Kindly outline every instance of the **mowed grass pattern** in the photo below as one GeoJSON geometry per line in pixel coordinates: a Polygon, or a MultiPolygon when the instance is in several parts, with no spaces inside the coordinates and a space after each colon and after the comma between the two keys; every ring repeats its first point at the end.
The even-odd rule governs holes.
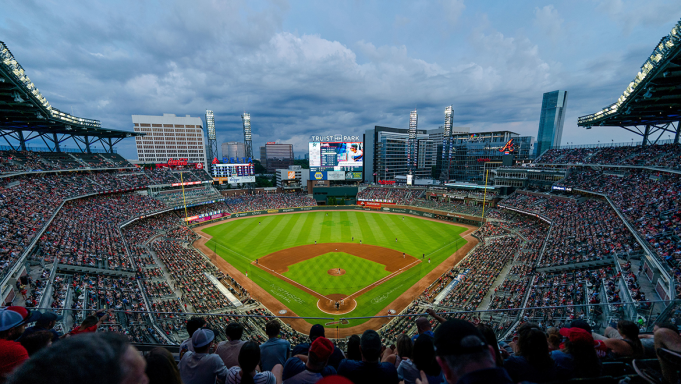
{"type": "MultiPolygon", "coordinates": [[[[299,316],[329,317],[317,308],[317,299],[304,291],[250,264],[256,259],[276,251],[302,245],[313,244],[315,240],[319,243],[351,242],[375,245],[397,250],[418,258],[425,254],[424,262],[356,298],[358,307],[346,316],[373,316],[466,243],[459,235],[467,228],[410,216],[393,215],[362,211],[331,211],[301,213],[254,217],[229,221],[203,230],[214,238],[206,245],[249,278],[287,306],[299,316]]],[[[357,325],[367,320],[353,320],[347,326],[357,325]]]]}
{"type": "Polygon", "coordinates": [[[283,273],[283,275],[323,295],[334,294],[344,294],[349,295],[391,274],[386,270],[384,265],[342,252],[331,252],[290,266],[288,272],[283,273]],[[327,272],[331,269],[340,268],[346,271],[344,275],[331,275],[327,272]]]}

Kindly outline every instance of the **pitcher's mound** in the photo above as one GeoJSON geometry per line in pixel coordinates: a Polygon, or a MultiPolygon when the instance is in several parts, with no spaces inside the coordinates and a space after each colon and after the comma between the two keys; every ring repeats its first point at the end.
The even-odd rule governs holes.
{"type": "Polygon", "coordinates": [[[332,269],[329,269],[327,272],[328,274],[336,276],[344,275],[347,272],[343,269],[336,268],[332,269]]]}

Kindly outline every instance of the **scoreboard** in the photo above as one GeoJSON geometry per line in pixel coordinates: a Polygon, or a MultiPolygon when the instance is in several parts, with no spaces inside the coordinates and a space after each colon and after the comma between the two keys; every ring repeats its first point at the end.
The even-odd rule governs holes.
{"type": "Polygon", "coordinates": [[[229,163],[231,164],[212,164],[212,171],[214,180],[221,182],[227,181],[230,184],[250,183],[255,182],[255,178],[254,165],[250,163],[236,164],[229,163]]]}

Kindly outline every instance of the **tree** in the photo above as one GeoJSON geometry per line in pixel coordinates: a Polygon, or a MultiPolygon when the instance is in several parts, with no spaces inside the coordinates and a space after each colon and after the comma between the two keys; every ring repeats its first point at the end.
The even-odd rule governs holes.
{"type": "Polygon", "coordinates": [[[254,166],[254,170],[255,174],[262,174],[266,173],[266,168],[262,165],[260,161],[254,159],[253,162],[254,166]]]}
{"type": "Polygon", "coordinates": [[[294,165],[298,165],[301,166],[302,169],[309,169],[309,160],[307,159],[294,159],[294,165]]]}
{"type": "Polygon", "coordinates": [[[259,187],[272,187],[272,185],[271,181],[267,177],[261,176],[256,176],[256,186],[259,187]]]}

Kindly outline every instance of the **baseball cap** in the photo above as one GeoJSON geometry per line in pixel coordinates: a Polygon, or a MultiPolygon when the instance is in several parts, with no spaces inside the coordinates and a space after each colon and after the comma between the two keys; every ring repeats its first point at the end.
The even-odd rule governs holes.
{"type": "Polygon", "coordinates": [[[592,344],[594,340],[590,332],[587,331],[582,328],[572,327],[574,328],[560,328],[560,334],[565,337],[566,337],[572,342],[581,341],[585,341],[592,344]]]}
{"type": "Polygon", "coordinates": [[[434,332],[434,341],[435,351],[438,356],[470,354],[485,351],[487,347],[486,339],[476,327],[471,323],[467,321],[458,319],[451,319],[440,325],[434,332]],[[472,345],[461,346],[461,341],[469,336],[475,336],[479,339],[479,343],[472,345]]]}
{"type": "Polygon", "coordinates": [[[309,336],[311,340],[315,340],[316,338],[321,336],[325,336],[325,331],[323,326],[319,324],[316,324],[312,326],[310,331],[309,336]]]}
{"type": "Polygon", "coordinates": [[[46,312],[41,314],[39,319],[36,321],[39,323],[48,323],[52,321],[58,321],[64,318],[63,317],[63,316],[55,314],[56,313],[50,312],[46,312]]]}
{"type": "Polygon", "coordinates": [[[2,309],[0,312],[0,331],[5,331],[9,329],[13,328],[21,324],[23,320],[22,316],[18,313],[14,311],[7,309],[2,309]]]}
{"type": "Polygon", "coordinates": [[[213,331],[209,329],[205,328],[201,328],[196,330],[192,336],[192,344],[194,348],[200,348],[205,346],[209,344],[213,341],[215,336],[213,331]]]}
{"type": "Polygon", "coordinates": [[[376,353],[380,353],[381,349],[381,341],[380,337],[376,331],[372,330],[366,330],[362,335],[360,341],[360,346],[364,354],[368,354],[372,352],[376,353]]]}
{"type": "Polygon", "coordinates": [[[334,351],[334,347],[331,341],[323,336],[318,336],[312,343],[310,347],[309,352],[314,353],[317,358],[323,361],[328,359],[334,351]]]}
{"type": "Polygon", "coordinates": [[[592,332],[592,328],[591,327],[588,323],[587,321],[580,319],[576,319],[571,322],[569,328],[580,328],[590,333],[592,332]]]}

